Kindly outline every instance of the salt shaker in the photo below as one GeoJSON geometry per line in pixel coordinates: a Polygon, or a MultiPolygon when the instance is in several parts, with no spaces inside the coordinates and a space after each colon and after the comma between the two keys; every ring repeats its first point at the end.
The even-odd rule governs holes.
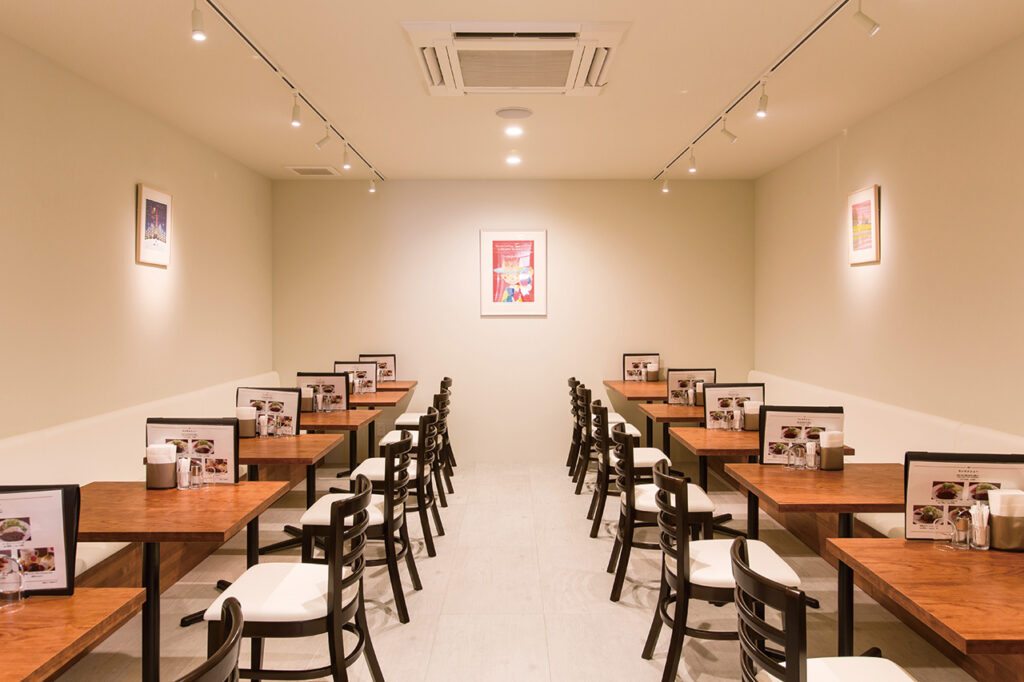
{"type": "Polygon", "coordinates": [[[819,468],[818,447],[818,443],[809,440],[806,444],[806,461],[805,468],[811,470],[816,470],[819,468]]]}
{"type": "Polygon", "coordinates": [[[176,466],[177,482],[177,490],[187,490],[190,486],[190,472],[191,460],[187,453],[179,453],[177,456],[176,466]]]}

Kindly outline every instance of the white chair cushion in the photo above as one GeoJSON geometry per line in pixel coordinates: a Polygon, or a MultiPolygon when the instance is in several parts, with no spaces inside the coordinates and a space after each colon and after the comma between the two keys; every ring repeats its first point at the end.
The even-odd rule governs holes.
{"type": "MultiPolygon", "coordinates": [[[[651,512],[659,512],[656,502],[657,486],[652,483],[647,484],[641,484],[634,487],[635,497],[635,507],[638,511],[651,512]]],[[[699,486],[687,483],[688,505],[689,512],[694,513],[714,512],[715,506],[707,494],[699,486]]],[[[622,504],[626,504],[626,497],[624,491],[620,496],[622,504]]]]}
{"type": "MultiPolygon", "coordinates": [[[[690,579],[692,583],[715,588],[735,588],[732,570],[730,551],[733,543],[731,539],[689,541],[690,563],[690,579]]],[[[798,588],[800,584],[800,578],[793,570],[773,549],[763,542],[748,540],[747,544],[751,568],[762,576],[787,586],[798,588]]],[[[673,557],[665,556],[666,566],[671,573],[676,574],[676,563],[673,557]]]]}
{"type": "MultiPolygon", "coordinates": [[[[807,660],[807,679],[814,682],[862,682],[868,680],[872,682],[914,682],[914,678],[899,666],[891,661],[883,658],[860,656],[842,657],[812,658],[807,660]]],[[[759,682],[780,682],[777,678],[763,670],[754,678],[759,682]]]]}
{"type": "Polygon", "coordinates": [[[610,426],[615,424],[627,422],[621,414],[614,412],[609,411],[608,414],[608,423],[610,426]]]}
{"type": "Polygon", "coordinates": [[[395,428],[418,428],[420,416],[421,417],[427,413],[407,412],[399,416],[395,421],[395,428]]]}
{"type": "MultiPolygon", "coordinates": [[[[221,605],[226,598],[233,597],[239,600],[245,622],[297,622],[326,617],[328,609],[327,598],[328,565],[322,564],[276,562],[258,564],[248,569],[226,590],[217,598],[204,614],[204,621],[218,621],[221,617],[221,605]]],[[[348,589],[352,595],[344,594],[346,604],[357,597],[357,584],[348,589]]],[[[343,576],[348,576],[349,570],[346,566],[343,570],[343,576]]]]}
{"type": "Polygon", "coordinates": [[[115,554],[128,545],[128,543],[120,542],[78,542],[76,548],[75,577],[79,576],[115,554]]]}
{"type": "MultiPolygon", "coordinates": [[[[397,429],[388,432],[379,442],[380,445],[387,445],[399,442],[401,439],[401,429],[397,429]]],[[[418,425],[415,430],[410,432],[412,448],[418,446],[418,425]]]]}
{"type": "MultiPolygon", "coordinates": [[[[634,447],[634,466],[637,468],[653,468],[656,463],[662,460],[669,461],[669,459],[659,448],[634,447]]],[[[619,459],[613,450],[610,453],[610,463],[614,466],[619,459]]]]}
{"type": "MultiPolygon", "coordinates": [[[[386,460],[382,457],[373,457],[365,460],[357,466],[355,470],[350,474],[349,479],[354,480],[358,475],[362,475],[372,482],[383,482],[385,477],[385,470],[386,460]]],[[[416,464],[410,464],[409,471],[410,479],[415,479],[416,475],[416,464]]],[[[425,475],[430,474],[430,466],[425,467],[425,475]]]]}
{"type": "MultiPolygon", "coordinates": [[[[322,496],[310,507],[304,512],[300,519],[300,525],[307,525],[330,526],[330,509],[333,502],[352,498],[354,493],[333,493],[322,496]]],[[[370,526],[376,526],[384,524],[385,497],[381,494],[373,494],[368,509],[368,522],[370,526]]],[[[395,511],[396,519],[401,513],[404,507],[396,506],[395,511]]]]}

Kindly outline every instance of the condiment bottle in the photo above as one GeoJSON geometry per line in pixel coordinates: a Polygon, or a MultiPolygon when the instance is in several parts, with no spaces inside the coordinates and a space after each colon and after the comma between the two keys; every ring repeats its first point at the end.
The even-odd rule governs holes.
{"type": "Polygon", "coordinates": [[[843,432],[839,431],[823,431],[819,433],[819,440],[821,448],[820,459],[820,468],[823,470],[835,471],[833,470],[843,470],[844,462],[843,432]]]}
{"type": "Polygon", "coordinates": [[[695,405],[700,406],[704,406],[704,382],[699,380],[696,384],[695,395],[696,400],[695,405]]]}
{"type": "Polygon", "coordinates": [[[815,470],[819,468],[818,443],[813,441],[808,441],[806,444],[806,461],[805,468],[811,470],[815,470]]]}

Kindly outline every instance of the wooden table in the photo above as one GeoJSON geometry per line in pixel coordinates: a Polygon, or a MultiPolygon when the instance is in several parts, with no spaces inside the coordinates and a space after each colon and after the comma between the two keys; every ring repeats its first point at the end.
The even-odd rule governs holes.
{"type": "MultiPolygon", "coordinates": [[[[901,512],[905,510],[904,465],[895,463],[847,463],[842,471],[792,470],[779,465],[761,465],[754,463],[726,464],[725,470],[748,492],[748,537],[755,540],[758,535],[758,499],[762,500],[781,513],[794,512],[838,513],[838,536],[848,538],[853,536],[853,513],[858,512],[901,512]]],[[[840,559],[838,570],[838,652],[840,656],[853,655],[853,575],[849,566],[840,559]]]]}
{"type": "Polygon", "coordinates": [[[964,654],[1024,654],[1024,558],[1015,553],[994,551],[941,551],[934,542],[883,538],[844,538],[828,540],[828,548],[857,574],[964,654]]]}
{"type": "Polygon", "coordinates": [[[418,385],[418,381],[414,380],[407,381],[399,381],[377,382],[377,392],[392,391],[410,391],[418,385]]]}
{"type": "Polygon", "coordinates": [[[666,455],[671,456],[671,440],[669,436],[669,423],[688,423],[699,424],[704,422],[704,406],[674,405],[663,403],[644,403],[637,406],[646,417],[648,429],[648,443],[652,440],[650,436],[651,422],[663,424],[663,445],[666,455]]]}
{"type": "Polygon", "coordinates": [[[349,396],[349,403],[350,407],[354,408],[367,407],[365,408],[394,407],[409,394],[409,390],[379,390],[381,391],[362,393],[354,393],[349,396]]]}
{"type": "Polygon", "coordinates": [[[317,432],[328,432],[349,431],[354,432],[350,440],[349,459],[350,471],[355,469],[357,459],[357,442],[356,431],[367,425],[371,450],[374,437],[374,422],[382,414],[381,410],[374,409],[364,410],[349,409],[330,412],[302,412],[300,419],[300,425],[302,429],[317,432]]]}
{"type": "Polygon", "coordinates": [[[23,608],[17,612],[0,614],[0,651],[4,652],[3,663],[0,667],[0,680],[38,680],[53,679],[68,668],[79,658],[131,619],[142,607],[145,600],[145,591],[140,588],[76,588],[73,595],[61,597],[34,596],[25,600],[23,608]]]}
{"type": "MultiPolygon", "coordinates": [[[[663,402],[667,401],[667,381],[654,382],[636,381],[604,380],[603,384],[610,390],[620,395],[628,401],[663,402]]],[[[646,447],[653,447],[653,426],[651,416],[646,416],[646,447]]]]}
{"type": "Polygon", "coordinates": [[[143,680],[158,680],[160,656],[160,543],[169,541],[182,542],[224,542],[247,526],[247,562],[250,567],[258,562],[258,516],[290,489],[287,482],[243,481],[236,485],[208,485],[196,490],[146,490],[144,482],[94,482],[82,487],[78,540],[89,542],[143,542],[143,587],[147,596],[142,611],[143,638],[142,647],[143,680]]]}

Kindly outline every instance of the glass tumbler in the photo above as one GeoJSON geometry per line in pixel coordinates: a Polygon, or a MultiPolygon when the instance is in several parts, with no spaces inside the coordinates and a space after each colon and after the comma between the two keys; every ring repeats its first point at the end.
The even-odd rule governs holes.
{"type": "Polygon", "coordinates": [[[23,574],[20,562],[12,557],[0,557],[0,613],[9,613],[17,611],[23,608],[23,574]]]}

